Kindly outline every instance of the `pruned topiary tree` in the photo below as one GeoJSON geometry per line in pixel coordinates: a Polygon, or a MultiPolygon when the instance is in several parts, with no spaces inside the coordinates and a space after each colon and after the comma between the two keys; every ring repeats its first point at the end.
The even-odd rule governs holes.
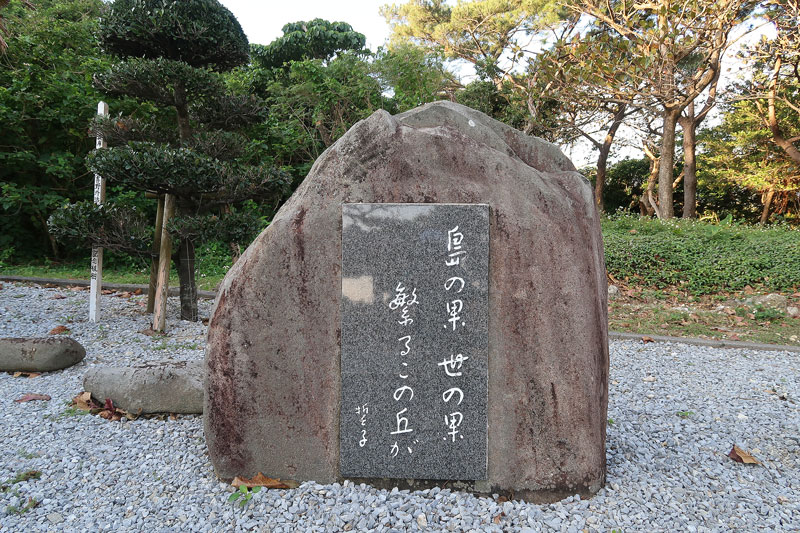
{"type": "MultiPolygon", "coordinates": [[[[173,238],[178,244],[176,257],[180,282],[181,319],[197,320],[197,295],[194,270],[195,245],[206,238],[246,243],[262,226],[258,210],[240,208],[249,200],[273,202],[288,192],[289,176],[268,166],[243,132],[249,125],[265,120],[263,107],[257,97],[230,92],[221,74],[248,60],[248,41],[235,17],[216,0],[116,0],[109,4],[100,24],[101,42],[106,50],[121,59],[107,72],[96,74],[95,84],[107,94],[128,96],[157,106],[146,121],[130,117],[96,118],[92,130],[103,135],[111,147],[94,151],[88,158],[89,168],[112,182],[130,189],[157,194],[164,200],[160,269],[163,276],[173,238]]],[[[125,250],[126,236],[107,230],[121,227],[106,219],[125,211],[112,205],[91,210],[77,206],[71,208],[76,216],[90,211],[96,219],[95,230],[83,238],[87,243],[125,250]]],[[[54,232],[75,237],[69,209],[50,220],[54,232]]],[[[164,330],[163,315],[156,310],[155,330],[164,330]]]]}

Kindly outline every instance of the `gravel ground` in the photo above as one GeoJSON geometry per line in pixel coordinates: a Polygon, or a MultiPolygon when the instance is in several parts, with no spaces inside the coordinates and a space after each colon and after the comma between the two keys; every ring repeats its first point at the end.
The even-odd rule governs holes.
{"type": "MultiPolygon", "coordinates": [[[[113,422],[69,410],[68,401],[81,391],[83,373],[93,365],[123,365],[146,360],[190,360],[203,358],[204,326],[178,320],[177,299],[170,300],[167,338],[148,337],[137,332],[150,326],[142,297],[103,296],[101,324],[88,324],[88,291],[36,288],[6,282],[0,292],[0,336],[45,336],[55,326],[66,325],[87,350],[87,359],[72,368],[27,379],[0,373],[0,484],[8,487],[0,495],[0,531],[28,532],[163,531],[391,531],[420,530],[443,531],[800,531],[800,354],[716,349],[669,343],[612,342],[608,443],[608,484],[593,499],[573,497],[548,506],[485,498],[448,490],[387,491],[350,483],[329,485],[306,483],[293,490],[260,491],[244,508],[227,501],[232,489],[216,479],[206,453],[200,416],[113,422]],[[726,456],[733,444],[751,452],[763,466],[735,463],[726,456]],[[11,484],[7,481],[28,470],[40,470],[42,478],[11,484]],[[18,403],[12,401],[27,393],[49,394],[52,400],[18,403]],[[18,513],[32,498],[38,505],[18,513]]],[[[201,302],[201,316],[208,316],[211,302],[201,302]]]]}

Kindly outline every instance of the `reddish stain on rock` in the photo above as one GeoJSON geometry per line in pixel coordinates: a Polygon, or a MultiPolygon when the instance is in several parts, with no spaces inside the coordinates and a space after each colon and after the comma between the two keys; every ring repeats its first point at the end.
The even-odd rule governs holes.
{"type": "Polygon", "coordinates": [[[250,476],[260,471],[271,477],[328,482],[339,480],[339,459],[341,204],[358,202],[485,203],[490,205],[489,356],[489,485],[535,500],[555,495],[594,492],[604,483],[608,361],[605,272],[600,227],[589,184],[555,146],[512,129],[458,103],[437,102],[393,117],[381,110],[355,125],[317,161],[309,176],[223,280],[209,327],[205,416],[210,456],[219,477],[250,476]]]}

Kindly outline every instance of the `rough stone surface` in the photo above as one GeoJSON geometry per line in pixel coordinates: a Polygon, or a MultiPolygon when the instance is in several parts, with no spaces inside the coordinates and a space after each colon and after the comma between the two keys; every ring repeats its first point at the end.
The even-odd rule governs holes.
{"type": "Polygon", "coordinates": [[[45,337],[41,338],[0,338],[0,371],[11,372],[19,371],[36,372],[42,372],[59,370],[69,367],[82,361],[86,354],[84,347],[76,341],[68,337],[45,337]]]}
{"type": "Polygon", "coordinates": [[[95,367],[86,372],[84,379],[84,390],[91,392],[92,396],[101,401],[107,398],[111,398],[115,406],[135,414],[162,413],[173,413],[196,414],[202,413],[203,405],[203,370],[201,362],[171,362],[169,363],[152,363],[136,367],[95,367]]]}
{"type": "Polygon", "coordinates": [[[788,306],[786,309],[787,314],[792,318],[796,318],[800,317],[800,308],[799,308],[795,306],[788,306]]]}
{"type": "Polygon", "coordinates": [[[480,486],[513,491],[517,498],[539,499],[598,490],[604,481],[608,362],[606,284],[600,227],[589,184],[556,146],[521,133],[468,108],[452,103],[433,103],[394,117],[381,110],[358,123],[318,159],[306,180],[226,276],[220,288],[209,327],[206,357],[205,431],[210,457],[220,478],[263,473],[272,477],[329,482],[339,479],[341,203],[484,203],[490,206],[489,349],[489,479],[480,486]]]}

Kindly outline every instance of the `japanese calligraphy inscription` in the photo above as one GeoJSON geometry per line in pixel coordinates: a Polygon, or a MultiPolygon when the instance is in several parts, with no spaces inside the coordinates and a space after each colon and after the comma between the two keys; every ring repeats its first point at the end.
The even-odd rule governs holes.
{"type": "Polygon", "coordinates": [[[342,248],[340,470],[345,477],[456,480],[487,479],[488,311],[489,206],[482,204],[343,204],[342,209],[342,248]]]}

